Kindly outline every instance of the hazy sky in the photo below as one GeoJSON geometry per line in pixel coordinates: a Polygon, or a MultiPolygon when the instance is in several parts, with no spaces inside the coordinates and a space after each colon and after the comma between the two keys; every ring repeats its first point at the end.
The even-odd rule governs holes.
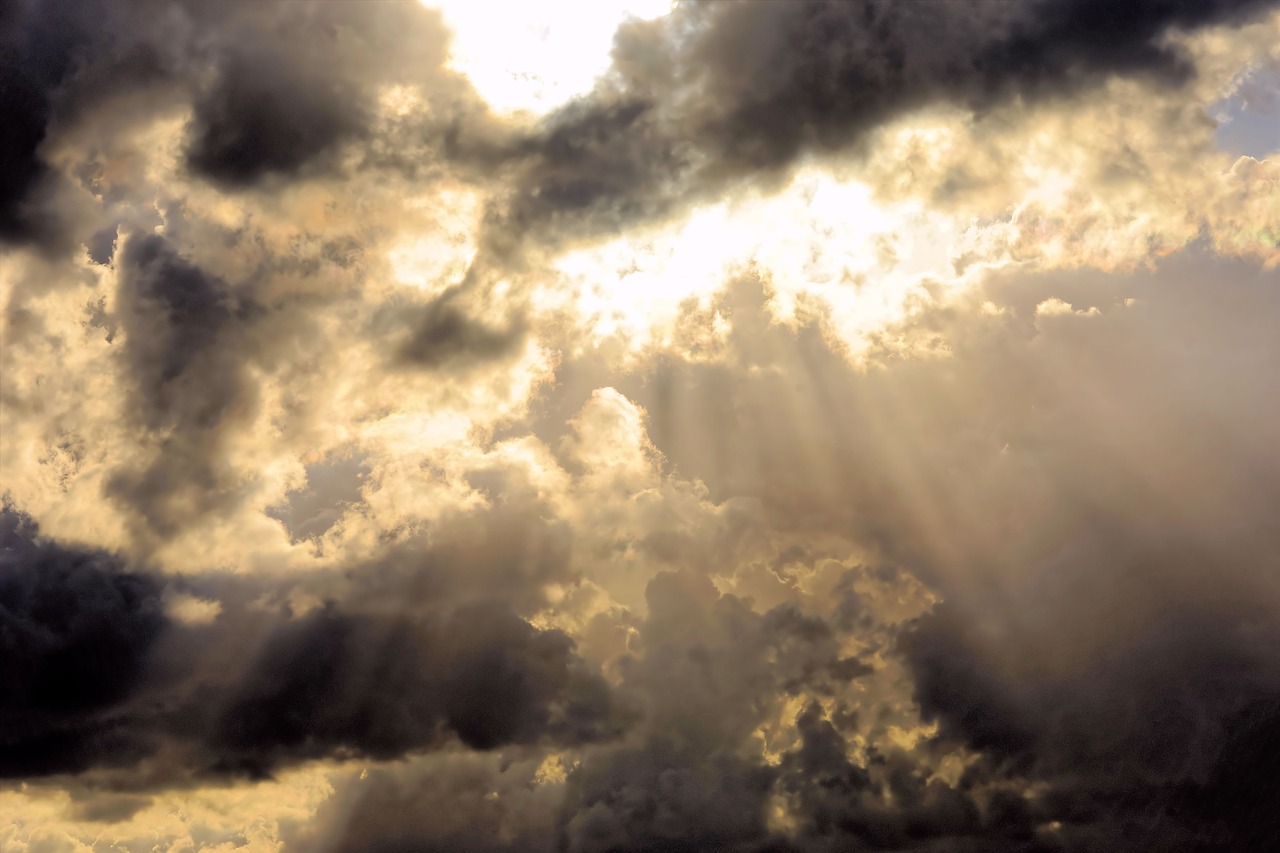
{"type": "Polygon", "coordinates": [[[847,0],[448,2],[1,0],[0,52],[0,853],[553,853],[1268,850],[1280,840],[1280,5],[1266,0],[847,0]]]}

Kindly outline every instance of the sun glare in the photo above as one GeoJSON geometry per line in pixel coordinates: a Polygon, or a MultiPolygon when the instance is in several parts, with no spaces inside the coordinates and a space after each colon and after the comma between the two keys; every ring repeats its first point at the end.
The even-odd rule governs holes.
{"type": "Polygon", "coordinates": [[[779,195],[701,208],[682,221],[646,235],[627,237],[564,255],[555,265],[565,279],[539,295],[544,305],[569,297],[599,338],[619,334],[637,347],[665,341],[684,305],[691,299],[703,306],[723,287],[724,275],[751,265],[770,280],[777,319],[788,321],[806,296],[816,297],[830,307],[833,331],[856,353],[870,334],[903,317],[911,297],[921,295],[924,280],[956,285],[963,281],[952,260],[975,235],[961,232],[951,219],[908,205],[878,205],[866,184],[838,180],[819,170],[805,170],[779,195]]]}
{"type": "Polygon", "coordinates": [[[669,13],[674,0],[568,0],[556,3],[530,3],[517,0],[494,0],[485,3],[472,0],[423,0],[424,5],[440,9],[453,35],[450,66],[469,77],[481,95],[498,112],[542,114],[592,89],[597,78],[608,68],[613,35],[618,25],[629,17],[652,19],[669,13]]]}

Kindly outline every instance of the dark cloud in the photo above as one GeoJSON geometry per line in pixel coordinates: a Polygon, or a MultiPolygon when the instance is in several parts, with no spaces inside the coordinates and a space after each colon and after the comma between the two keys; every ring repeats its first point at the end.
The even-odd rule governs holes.
{"type": "Polygon", "coordinates": [[[551,115],[542,134],[521,147],[529,160],[517,180],[509,209],[490,222],[496,240],[507,244],[527,233],[554,244],[603,236],[680,212],[692,204],[782,179],[805,158],[855,151],[879,126],[914,109],[941,104],[980,111],[1006,102],[1039,100],[1079,92],[1114,76],[1140,76],[1174,86],[1192,74],[1186,57],[1160,40],[1170,30],[1240,22],[1271,4],[1266,0],[1206,3],[1152,0],[1117,7],[1094,0],[1044,0],[1040,2],[901,3],[800,0],[786,3],[686,3],[664,18],[623,24],[615,38],[612,77],[587,98],[551,115]]]}
{"type": "Polygon", "coordinates": [[[172,534],[199,517],[235,503],[237,485],[223,474],[221,438],[230,423],[250,417],[256,405],[256,387],[246,371],[256,352],[248,331],[264,310],[251,299],[240,295],[226,282],[183,259],[163,236],[141,234],[128,241],[117,263],[120,272],[119,315],[125,337],[122,354],[135,387],[129,414],[158,440],[155,454],[141,469],[118,472],[108,490],[138,512],[147,527],[164,535],[172,534]]]}
{"type": "MultiPolygon", "coordinates": [[[[475,101],[465,83],[444,69],[446,34],[438,14],[416,3],[350,4],[270,2],[214,7],[200,3],[37,2],[17,0],[7,4],[0,25],[0,96],[6,120],[0,139],[0,241],[61,253],[86,240],[104,225],[90,198],[73,193],[74,176],[89,174],[99,150],[78,151],[84,162],[51,163],[48,150],[87,121],[112,114],[99,147],[108,149],[139,125],[184,102],[194,109],[185,153],[192,172],[231,192],[337,174],[342,145],[368,138],[379,84],[424,84],[428,101],[467,106],[475,101]]],[[[468,116],[484,112],[467,107],[468,116]]]]}
{"type": "MultiPolygon", "coordinates": [[[[621,682],[614,692],[630,725],[621,740],[592,738],[564,783],[535,782],[530,765],[495,770],[433,758],[414,769],[385,768],[369,781],[353,782],[322,814],[317,835],[298,839],[289,849],[616,851],[711,849],[745,851],[794,849],[768,826],[769,797],[799,757],[789,754],[780,768],[764,762],[751,747],[754,732],[790,698],[813,688],[828,696],[868,671],[841,658],[838,632],[829,623],[785,606],[760,615],[735,596],[720,596],[706,578],[692,573],[663,573],[648,584],[649,616],[637,624],[636,650],[615,663],[621,682]]],[[[467,652],[469,679],[510,667],[484,663],[467,652]]],[[[487,708],[467,707],[463,717],[486,723],[503,701],[487,708]]],[[[617,710],[610,716],[579,712],[573,718],[619,720],[617,710]]],[[[584,711],[605,698],[600,698],[582,701],[584,711]]],[[[795,772],[795,785],[811,784],[799,778],[808,770],[795,772]]],[[[467,698],[488,692],[467,688],[467,698]]],[[[488,656],[495,643],[478,645],[488,656]]],[[[528,629],[509,623],[523,635],[528,629]]]]}
{"type": "Polygon", "coordinates": [[[754,732],[776,714],[786,698],[811,692],[842,696],[850,680],[869,673],[869,666],[851,666],[840,657],[840,634],[827,622],[784,605],[761,615],[733,596],[720,596],[706,577],[689,573],[662,573],[651,581],[646,591],[650,614],[640,627],[636,656],[622,660],[620,693],[633,692],[647,709],[643,738],[588,761],[570,777],[561,822],[562,844],[573,850],[762,850],[783,840],[768,828],[768,802],[782,774],[748,747],[754,732]]]}
{"type": "MultiPolygon", "coordinates": [[[[42,158],[42,148],[48,141],[67,87],[81,79],[94,64],[92,44],[101,38],[100,71],[123,73],[141,48],[115,30],[119,20],[104,3],[90,2],[82,4],[18,2],[6,3],[0,22],[0,106],[6,118],[0,142],[0,242],[8,244],[32,243],[48,249],[67,249],[66,223],[57,211],[51,197],[61,189],[65,180],[42,158]]],[[[138,75],[124,74],[123,83],[136,84],[138,75]]]]}
{"type": "Polygon", "coordinates": [[[471,317],[456,304],[460,291],[452,290],[438,297],[421,309],[408,338],[400,347],[400,357],[404,363],[427,368],[463,368],[513,354],[523,345],[527,331],[525,323],[518,317],[508,320],[506,327],[496,327],[471,317]]]}
{"type": "MultiPolygon", "coordinates": [[[[127,135],[139,122],[163,113],[183,98],[208,53],[206,43],[196,43],[181,6],[144,0],[127,6],[94,0],[81,3],[16,0],[5,5],[5,17],[0,22],[0,95],[5,101],[6,128],[0,136],[4,166],[0,173],[0,241],[13,245],[32,245],[49,254],[63,255],[104,227],[101,195],[86,178],[99,151],[97,145],[80,159],[64,152],[56,163],[50,159],[52,149],[90,120],[111,117],[100,130],[102,135],[127,135]]],[[[108,149],[115,140],[103,137],[101,146],[108,149]]]]}
{"type": "Polygon", "coordinates": [[[858,849],[919,850],[1049,850],[1057,847],[1037,839],[1025,799],[1009,789],[987,792],[980,800],[974,793],[934,778],[906,753],[895,749],[886,753],[873,749],[865,767],[848,760],[849,743],[817,705],[809,705],[796,720],[801,740],[799,747],[782,761],[779,787],[790,796],[802,821],[796,840],[800,849],[825,850],[858,849]]]}
{"type": "Polygon", "coordinates": [[[239,298],[226,282],[183,259],[165,238],[157,235],[140,236],[129,242],[119,262],[123,277],[119,296],[131,376],[136,377],[142,418],[149,427],[180,425],[195,428],[215,426],[243,391],[244,379],[237,365],[229,364],[225,336],[250,318],[258,307],[239,298]]]}
{"type": "MultiPolygon", "coordinates": [[[[1273,514],[1280,501],[1277,272],[1189,252],[1127,278],[1022,274],[929,303],[871,342],[867,371],[853,369],[821,303],[802,300],[794,324],[772,322],[769,283],[748,275],[715,299],[724,350],[696,357],[664,343],[623,368],[576,340],[523,426],[563,457],[588,394],[610,385],[643,408],[664,480],[620,497],[631,510],[678,482],[727,529],[707,532],[677,510],[620,533],[574,530],[568,498],[520,467],[489,463],[462,473],[472,504],[370,535],[370,556],[304,573],[162,575],[117,555],[42,538],[31,519],[5,508],[0,528],[0,778],[78,784],[71,814],[88,821],[128,820],[160,788],[272,775],[311,760],[362,760],[380,765],[343,792],[303,849],[665,851],[1260,849],[1278,832],[1270,770],[1280,749],[1280,591],[1273,514]],[[552,612],[587,621],[580,640],[539,620],[553,601],[593,592],[581,566],[602,566],[644,595],[643,608],[552,612]],[[854,587],[870,575],[900,601],[921,582],[941,601],[902,632],[854,587]],[[746,561],[788,599],[782,605],[725,593],[746,561]],[[947,358],[900,358],[895,341],[945,340],[947,358]],[[1036,309],[1051,297],[1102,309],[1090,317],[1036,309]],[[217,612],[187,623],[170,606],[187,595],[217,612]],[[562,783],[538,777],[549,751],[566,750],[562,783]],[[826,561],[840,564],[840,579],[808,591],[826,561]],[[918,712],[937,735],[900,737],[918,712]]],[[[289,182],[340,181],[364,169],[397,169],[424,181],[452,168],[463,180],[497,189],[469,278],[416,311],[390,302],[371,324],[393,313],[390,362],[458,374],[517,354],[530,331],[518,285],[506,306],[487,285],[535,275],[540,253],[678,215],[692,204],[771,186],[807,160],[859,154],[879,127],[915,109],[943,104],[973,111],[1087,94],[1118,74],[1176,87],[1193,72],[1167,32],[1246,20],[1260,2],[688,3],[658,22],[629,21],[618,33],[608,79],[531,130],[502,126],[448,70],[441,19],[417,4],[28,2],[0,6],[0,242],[61,251],[79,242],[120,288],[90,312],[127,379],[120,411],[139,437],[106,479],[106,495],[127,509],[137,553],[244,506],[257,474],[234,469],[230,447],[252,428],[287,431],[288,413],[261,419],[267,379],[302,381],[304,341],[334,357],[310,310],[360,285],[310,285],[360,253],[354,235],[315,235],[312,255],[275,255],[257,233],[188,220],[182,199],[145,197],[137,207],[165,207],[163,235],[143,213],[118,217],[122,186],[87,191],[105,172],[95,152],[52,153],[86,124],[111,112],[117,137],[172,107],[190,108],[182,166],[211,192],[268,198],[289,182]],[[427,107],[393,122],[376,115],[376,93],[389,83],[418,84],[427,107]]],[[[309,465],[306,486],[273,511],[296,543],[369,520],[389,466],[356,454],[309,465]]],[[[15,300],[6,311],[15,334],[36,337],[41,319],[15,300]]],[[[68,434],[58,447],[80,465],[87,440],[68,434]]],[[[575,460],[564,479],[576,485],[587,463],[575,460]]]]}
{"type": "Polygon", "coordinates": [[[775,776],[771,769],[728,752],[707,756],[693,743],[658,736],[636,749],[615,754],[610,761],[594,762],[572,778],[566,803],[565,828],[569,849],[585,851],[629,851],[652,850],[692,851],[709,849],[743,851],[759,849],[768,839],[764,806],[775,776]]]}
{"type": "Polygon", "coordinates": [[[214,86],[196,102],[189,160],[195,171],[231,187],[248,186],[269,175],[295,176],[305,165],[332,151],[341,142],[357,133],[362,127],[358,98],[331,91],[311,91],[306,85],[306,72],[286,64],[272,64],[266,56],[238,55],[228,60],[214,86]]]}
{"type": "MultiPolygon", "coordinates": [[[[629,720],[604,680],[576,655],[573,641],[561,631],[536,629],[502,603],[397,602],[394,609],[356,592],[347,604],[330,603],[301,617],[260,602],[290,592],[290,587],[215,577],[173,580],[126,569],[119,558],[103,552],[76,549],[43,539],[29,517],[5,509],[0,574],[0,614],[4,619],[4,685],[0,693],[0,775],[11,778],[112,770],[109,784],[141,789],[187,777],[268,776],[279,767],[318,757],[392,759],[457,743],[486,751],[513,744],[579,744],[617,737],[629,720]],[[223,609],[211,624],[191,625],[173,621],[163,610],[167,592],[219,592],[223,609]],[[140,774],[140,760],[162,754],[140,774]]],[[[105,801],[83,807],[105,821],[130,804],[105,801]]],[[[435,571],[459,571],[435,562],[435,571]]]]}
{"type": "Polygon", "coordinates": [[[1272,697],[1251,702],[1227,720],[1224,728],[1221,748],[1205,781],[1186,788],[1183,814],[1208,823],[1213,829],[1211,836],[1220,848],[1238,850],[1257,849],[1267,844],[1280,833],[1280,795],[1267,782],[1276,756],[1280,754],[1280,697],[1272,697]]]}
{"type": "MultiPolygon", "coordinates": [[[[0,773],[11,778],[90,773],[106,788],[137,792],[204,779],[271,776],[279,768],[318,758],[386,760],[458,745],[481,752],[516,745],[574,745],[618,738],[633,715],[561,630],[536,629],[520,615],[544,607],[546,584],[569,579],[567,529],[544,520],[534,496],[521,497],[521,482],[500,469],[476,472],[476,484],[499,494],[493,510],[460,512],[427,532],[392,546],[377,561],[288,579],[216,574],[167,577],[127,568],[116,555],[67,547],[39,537],[35,522],[6,509],[0,582],[7,649],[0,739],[7,745],[0,773]],[[212,621],[189,624],[165,615],[166,602],[182,595],[217,604],[212,621]],[[294,616],[293,600],[327,598],[325,606],[294,616]]],[[[106,802],[90,810],[107,820],[116,807],[106,802]]]]}
{"type": "MultiPolygon", "coordinates": [[[[922,715],[939,726],[938,736],[909,751],[888,746],[882,731],[859,750],[870,708],[841,707],[843,675],[865,678],[866,667],[839,654],[841,631],[864,631],[852,601],[827,620],[783,607],[761,615],[716,592],[701,574],[661,574],[648,585],[648,612],[614,671],[645,713],[624,745],[594,748],[570,776],[557,830],[543,829],[531,849],[927,850],[1248,849],[1274,833],[1274,801],[1264,767],[1274,759],[1280,605],[1270,519],[1276,473],[1264,450],[1277,442],[1274,272],[1188,252],[1124,280],[1125,303],[1112,280],[1088,273],[995,279],[969,298],[1007,306],[1001,317],[932,308],[885,335],[941,335],[951,347],[947,361],[897,360],[888,348],[874,370],[856,372],[832,345],[821,310],[802,317],[798,329],[770,324],[760,282],[732,285],[717,308],[729,319],[728,354],[720,364],[657,357],[631,373],[606,373],[590,358],[564,364],[536,409],[535,428],[554,446],[590,391],[607,381],[647,408],[651,438],[677,473],[702,479],[715,497],[757,496],[774,528],[814,538],[834,529],[920,576],[946,600],[905,632],[897,648],[922,715]],[[746,745],[782,696],[828,696],[836,710],[808,704],[796,720],[797,742],[772,764],[746,745]],[[977,758],[954,785],[933,774],[938,758],[957,751],[977,758]],[[1103,309],[1090,317],[1036,312],[1049,296],[1103,309]],[[788,830],[772,830],[766,816],[782,798],[788,830]]],[[[432,849],[428,828],[396,836],[406,849],[432,849]]],[[[364,828],[387,814],[368,801],[357,813],[364,828]]],[[[693,545],[672,540],[663,551],[675,562],[693,545]]],[[[449,836],[464,849],[473,835],[449,836]]]]}
{"type": "Polygon", "coordinates": [[[435,624],[411,617],[345,614],[329,606],[283,627],[271,638],[218,721],[212,744],[221,765],[258,774],[281,763],[283,757],[361,756],[386,759],[441,745],[451,732],[468,747],[482,750],[545,739],[569,745],[610,735],[611,701],[606,683],[575,662],[572,640],[559,631],[538,631],[506,609],[472,605],[435,624]]]}
{"type": "MultiPolygon", "coordinates": [[[[487,220],[473,288],[486,288],[506,270],[523,268],[528,253],[675,215],[694,203],[781,179],[804,158],[854,150],[885,122],[923,105],[948,104],[980,110],[995,104],[1074,93],[1114,75],[1140,75],[1175,84],[1190,74],[1185,58],[1160,40],[1167,30],[1238,22],[1268,5],[1263,0],[1199,3],[1151,0],[1114,9],[1089,0],[1047,0],[1037,3],[685,3],[664,19],[627,22],[617,34],[612,72],[594,93],[557,111],[532,133],[497,123],[462,78],[445,68],[448,35],[438,14],[415,3],[348,4],[271,2],[215,8],[205,4],[17,3],[4,19],[4,96],[10,121],[3,138],[6,167],[0,182],[0,239],[65,248],[87,242],[95,259],[108,256],[101,234],[122,216],[91,181],[83,182],[99,199],[71,193],[69,178],[95,163],[93,151],[74,164],[50,164],[45,151],[78,126],[146,88],[150,104],[119,109],[111,133],[120,135],[175,104],[192,106],[185,151],[191,171],[230,193],[313,179],[344,179],[354,170],[396,168],[421,177],[453,170],[466,181],[505,188],[487,220]],[[425,107],[404,120],[380,125],[374,106],[381,85],[418,85],[425,107]]],[[[448,300],[429,307],[401,354],[412,363],[432,368],[503,357],[518,347],[527,330],[518,317],[491,327],[448,300]]]]}
{"type": "Polygon", "coordinates": [[[49,172],[35,155],[46,133],[44,118],[49,108],[36,84],[20,73],[18,51],[7,31],[3,53],[4,65],[0,67],[4,82],[0,89],[0,107],[7,117],[5,130],[0,137],[0,153],[6,165],[0,173],[0,235],[7,244],[38,237],[51,231],[51,223],[43,222],[36,195],[41,186],[52,179],[49,172]]]}
{"type": "MultiPolygon", "coordinates": [[[[1115,76],[1142,77],[1160,85],[1177,86],[1193,74],[1187,57],[1161,40],[1171,30],[1242,22],[1271,5],[1271,0],[1225,0],[1209,3],[1145,0],[1117,9],[1096,0],[1044,0],[1040,2],[901,3],[800,0],[784,3],[686,3],[658,20],[626,22],[616,34],[611,72],[593,93],[554,112],[534,134],[508,134],[509,142],[476,145],[475,157],[504,164],[506,202],[486,214],[479,253],[465,289],[486,289],[499,278],[492,270],[520,269],[531,255],[615,235],[625,228],[652,224],[684,213],[692,206],[749,189],[770,189],[807,160],[858,154],[879,127],[915,109],[942,105],[982,112],[1003,104],[1043,100],[1081,93],[1115,76]]],[[[431,309],[404,353],[414,362],[433,367],[462,353],[477,359],[500,358],[524,331],[517,322],[508,330],[491,330],[446,304],[431,309]]],[[[472,149],[445,144],[445,155],[462,166],[473,162],[472,149]]]]}
{"type": "Polygon", "coordinates": [[[193,17],[220,35],[216,77],[196,95],[187,159],[193,171],[232,191],[254,186],[268,179],[295,180],[337,172],[339,148],[350,141],[369,141],[379,83],[425,84],[429,100],[445,89],[460,101],[467,101],[465,86],[442,70],[447,36],[437,13],[414,3],[388,3],[359,6],[325,3],[266,3],[232,11],[193,8],[193,17]]]}
{"type": "Polygon", "coordinates": [[[168,625],[160,602],[161,584],[148,575],[128,571],[116,557],[100,551],[66,547],[39,539],[35,522],[6,506],[0,515],[0,777],[19,777],[85,769],[99,762],[135,758],[144,738],[122,730],[112,713],[136,689],[145,674],[147,658],[168,625]]]}

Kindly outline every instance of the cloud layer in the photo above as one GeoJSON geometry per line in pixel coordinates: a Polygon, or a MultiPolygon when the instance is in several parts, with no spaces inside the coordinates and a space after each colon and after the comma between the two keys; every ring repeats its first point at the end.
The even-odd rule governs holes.
{"type": "Polygon", "coordinates": [[[417,3],[24,3],[0,11],[0,285],[4,347],[0,429],[0,849],[19,851],[981,851],[1259,849],[1280,832],[1270,769],[1280,747],[1280,578],[1273,519],[1280,500],[1280,174],[1275,153],[1239,158],[1217,148],[1215,116],[1280,63],[1280,17],[1270,2],[680,3],[667,15],[619,22],[609,67],[590,92],[536,117],[493,110],[453,62],[448,17],[417,3]]]}

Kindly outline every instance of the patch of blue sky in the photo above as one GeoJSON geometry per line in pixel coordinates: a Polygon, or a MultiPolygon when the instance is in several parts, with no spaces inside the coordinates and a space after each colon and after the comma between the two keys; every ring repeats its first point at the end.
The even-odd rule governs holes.
{"type": "Polygon", "coordinates": [[[1236,155],[1260,158],[1280,153],[1280,67],[1262,67],[1252,69],[1240,79],[1232,95],[1214,104],[1209,112],[1218,123],[1216,137],[1218,148],[1236,155]]]}

